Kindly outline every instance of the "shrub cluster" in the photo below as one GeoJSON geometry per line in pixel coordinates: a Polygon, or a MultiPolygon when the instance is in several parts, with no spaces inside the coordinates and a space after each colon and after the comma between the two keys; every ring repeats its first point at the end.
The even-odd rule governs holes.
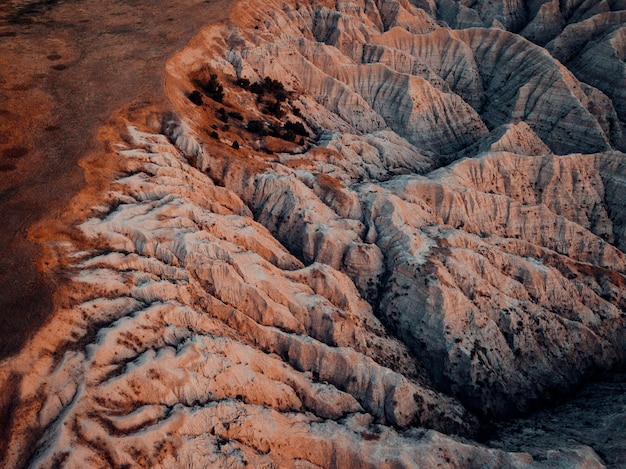
{"type": "Polygon", "coordinates": [[[187,95],[188,99],[194,104],[199,106],[203,104],[203,102],[202,95],[197,91],[193,91],[187,95]]]}
{"type": "Polygon", "coordinates": [[[247,124],[247,128],[249,132],[260,134],[264,133],[265,129],[265,126],[262,120],[250,120],[247,124]]]}
{"type": "Polygon", "coordinates": [[[289,122],[282,126],[277,123],[271,123],[267,125],[262,120],[250,120],[246,127],[248,131],[258,134],[262,136],[269,135],[273,137],[282,139],[291,142],[295,142],[298,138],[298,144],[303,145],[304,141],[303,137],[308,137],[308,133],[302,124],[289,122]]]}
{"type": "Polygon", "coordinates": [[[250,86],[250,82],[249,79],[245,78],[240,78],[236,80],[235,84],[240,87],[246,89],[250,86]]]}
{"type": "Polygon", "coordinates": [[[211,74],[208,80],[205,82],[199,79],[194,82],[199,86],[206,96],[217,102],[221,103],[224,97],[223,86],[219,81],[216,74],[211,74]]]}
{"type": "Polygon", "coordinates": [[[223,122],[227,122],[228,120],[228,116],[226,110],[222,107],[218,109],[217,114],[218,119],[222,121],[223,122]]]}
{"type": "Polygon", "coordinates": [[[266,112],[267,113],[275,117],[279,118],[283,117],[285,113],[283,110],[279,101],[271,101],[267,103],[265,108],[266,112]]]}
{"type": "Polygon", "coordinates": [[[288,131],[292,131],[295,135],[297,135],[305,137],[309,137],[309,133],[308,132],[302,123],[298,122],[294,122],[288,121],[284,124],[284,128],[288,131]]]}
{"type": "Polygon", "coordinates": [[[262,80],[249,85],[249,90],[259,96],[266,94],[271,95],[275,98],[278,103],[283,102],[288,98],[288,93],[285,89],[283,84],[279,81],[273,79],[269,77],[266,77],[262,80]]]}

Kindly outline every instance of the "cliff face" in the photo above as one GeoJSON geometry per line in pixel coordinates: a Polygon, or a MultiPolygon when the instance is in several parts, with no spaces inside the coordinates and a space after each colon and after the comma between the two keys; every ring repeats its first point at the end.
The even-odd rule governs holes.
{"type": "MultiPolygon", "coordinates": [[[[168,62],[166,88],[178,113],[164,116],[132,108],[105,129],[115,173],[96,204],[86,204],[89,214],[75,239],[52,247],[72,281],[58,296],[58,312],[20,355],[2,364],[3,377],[20,376],[6,465],[13,466],[195,466],[368,467],[395,466],[434,467],[603,467],[593,449],[579,445],[533,456],[488,448],[457,437],[475,437],[482,419],[522,413],[578,386],[591,374],[623,365],[626,353],[626,230],[625,226],[626,172],[617,95],[594,88],[574,66],[569,70],[544,49],[511,32],[484,28],[451,30],[440,19],[455,27],[500,23],[515,32],[526,31],[551,4],[537,4],[531,17],[520,2],[503,2],[491,12],[453,2],[284,2],[261,0],[236,4],[230,22],[208,27],[168,62]]],[[[580,50],[567,28],[554,32],[553,50],[580,50]]],[[[568,6],[567,21],[585,26],[590,9],[568,6]]]]}

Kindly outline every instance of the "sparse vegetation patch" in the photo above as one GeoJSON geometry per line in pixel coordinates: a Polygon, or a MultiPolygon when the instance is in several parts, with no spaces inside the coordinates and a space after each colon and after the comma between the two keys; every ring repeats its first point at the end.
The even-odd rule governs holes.
{"type": "Polygon", "coordinates": [[[266,108],[265,108],[267,113],[275,117],[279,118],[283,117],[285,113],[283,110],[279,101],[271,101],[266,104],[266,108]]]}
{"type": "Polygon", "coordinates": [[[288,93],[285,89],[283,84],[279,81],[273,79],[269,77],[265,77],[262,81],[256,82],[249,86],[250,91],[256,94],[261,98],[265,95],[269,95],[273,96],[278,103],[284,102],[288,98],[288,93]]]}
{"type": "Polygon", "coordinates": [[[203,102],[202,95],[197,91],[191,91],[187,96],[190,101],[194,104],[199,106],[203,104],[203,102]]]}
{"type": "Polygon", "coordinates": [[[251,132],[259,134],[264,133],[265,129],[265,126],[262,120],[250,120],[247,124],[246,129],[251,132]]]}
{"type": "Polygon", "coordinates": [[[224,94],[224,90],[223,86],[218,79],[217,74],[211,73],[210,74],[206,68],[201,70],[193,80],[194,84],[199,87],[204,94],[211,99],[219,103],[223,103],[224,94]]]}
{"type": "Polygon", "coordinates": [[[295,122],[287,121],[284,125],[283,127],[288,131],[290,131],[297,135],[309,138],[309,133],[301,122],[295,122]]]}
{"type": "Polygon", "coordinates": [[[246,89],[250,86],[250,80],[246,78],[240,78],[236,80],[235,84],[240,87],[246,89]]]}

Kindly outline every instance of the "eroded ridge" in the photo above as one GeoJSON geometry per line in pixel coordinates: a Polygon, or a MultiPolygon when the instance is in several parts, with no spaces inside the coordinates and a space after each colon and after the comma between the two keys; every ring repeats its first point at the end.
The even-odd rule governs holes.
{"type": "Polygon", "coordinates": [[[448,31],[410,4],[342,3],[334,14],[328,5],[300,3],[280,5],[264,18],[255,7],[237,12],[237,26],[211,31],[170,62],[172,96],[193,119],[188,122],[201,140],[211,126],[226,145],[236,136],[246,139],[246,125],[215,126],[214,104],[193,105],[182,94],[197,85],[198,63],[190,59],[207,54],[214,59],[208,62],[226,85],[223,102],[265,123],[239,153],[262,150],[267,155],[255,157],[266,166],[252,171],[239,168],[237,156],[195,158],[195,164],[241,195],[259,221],[304,263],[323,262],[348,275],[382,320],[412,349],[438,387],[456,395],[478,412],[497,416],[526,409],[574,386],[595,370],[609,369],[624,361],[624,293],[623,194],[624,154],[612,150],[611,130],[621,126],[608,96],[578,80],[543,49],[509,32],[483,29],[448,31]],[[298,120],[315,137],[279,146],[281,124],[298,120]],[[279,82],[286,93],[278,114],[267,111],[273,97],[257,92],[251,84],[279,82]],[[428,173],[435,167],[464,156],[477,156],[428,173]],[[573,147],[591,154],[555,155],[573,147]],[[454,114],[463,108],[467,119],[454,114]]]}
{"type": "Polygon", "coordinates": [[[56,315],[20,355],[0,368],[3,378],[19,376],[7,463],[14,466],[184,466],[379,467],[386,465],[422,467],[603,467],[593,449],[578,444],[532,456],[490,449],[465,439],[480,430],[476,416],[492,418],[523,412],[577,386],[594,372],[623,366],[625,357],[626,280],[624,211],[626,179],[620,119],[611,95],[579,80],[544,49],[511,32],[481,28],[453,31],[410,2],[293,2],[255,1],[235,6],[230,22],[209,27],[168,62],[166,88],[177,112],[169,115],[135,113],[108,130],[116,172],[74,241],[55,246],[72,281],[60,294],[56,315]]]}
{"type": "MultiPolygon", "coordinates": [[[[114,182],[107,197],[111,206],[82,225],[83,234],[99,249],[72,253],[77,271],[69,293],[72,306],[59,312],[17,361],[29,363],[29,371],[23,373],[20,394],[21,407],[15,418],[7,464],[22,462],[33,432],[41,434],[28,460],[29,467],[90,465],[94,467],[180,464],[232,466],[268,464],[295,465],[306,462],[317,466],[377,464],[378,458],[418,462],[432,458],[423,450],[437,443],[443,450],[436,460],[468,461],[477,450],[435,432],[399,433],[397,429],[423,425],[452,433],[471,434],[475,422],[460,404],[420,384],[419,373],[404,344],[388,336],[347,276],[319,262],[305,267],[252,218],[249,210],[232,191],[215,186],[208,177],[193,169],[164,136],[128,128],[131,144],[118,147],[127,174],[114,182]]],[[[525,461],[524,457],[483,449],[477,451],[487,460],[525,461]]]]}

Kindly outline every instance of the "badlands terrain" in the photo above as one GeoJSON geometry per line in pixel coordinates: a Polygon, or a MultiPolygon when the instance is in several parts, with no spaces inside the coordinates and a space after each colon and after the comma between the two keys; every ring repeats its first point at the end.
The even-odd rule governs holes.
{"type": "Polygon", "coordinates": [[[626,1],[611,1],[293,0],[254,0],[234,3],[225,20],[206,26],[155,71],[163,99],[125,100],[94,133],[105,150],[82,155],[85,181],[52,222],[46,219],[28,232],[41,245],[40,269],[55,282],[51,313],[20,350],[0,363],[4,421],[3,467],[322,467],[597,468],[626,466],[625,414],[626,314],[626,105],[626,1]],[[605,380],[570,396],[601,375],[605,380]]]}

